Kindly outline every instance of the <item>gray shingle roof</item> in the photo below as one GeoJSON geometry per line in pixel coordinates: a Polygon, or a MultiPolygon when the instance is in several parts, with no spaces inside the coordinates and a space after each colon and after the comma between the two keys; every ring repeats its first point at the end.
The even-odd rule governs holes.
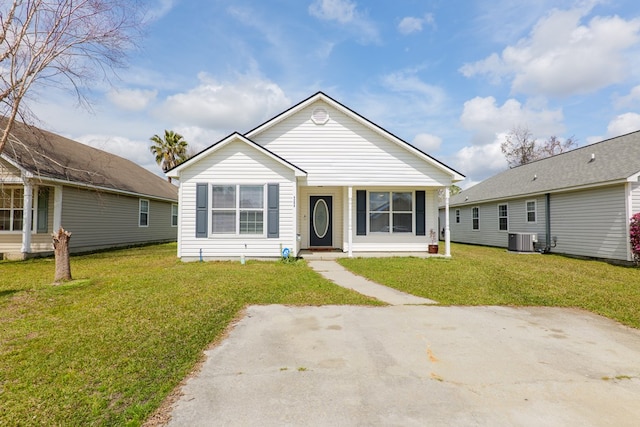
{"type": "MultiPolygon", "coordinates": [[[[1,155],[12,161],[25,170],[33,174],[36,178],[61,180],[69,183],[122,191],[155,198],[178,200],[177,188],[165,180],[131,161],[41,129],[21,123],[15,123],[11,135],[1,155]]],[[[0,122],[5,122],[3,117],[0,122]]]]}
{"type": "Polygon", "coordinates": [[[564,153],[514,168],[493,176],[451,198],[450,205],[463,205],[498,199],[510,198],[605,184],[622,181],[640,172],[640,130],[628,134],[589,145],[564,153]]]}

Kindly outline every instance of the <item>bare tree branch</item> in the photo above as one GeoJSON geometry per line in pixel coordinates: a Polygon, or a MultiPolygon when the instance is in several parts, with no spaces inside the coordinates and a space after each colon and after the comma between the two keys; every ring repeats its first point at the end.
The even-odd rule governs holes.
{"type": "Polygon", "coordinates": [[[554,136],[549,137],[549,139],[543,141],[533,139],[533,134],[527,127],[517,126],[512,129],[501,144],[501,151],[504,154],[510,168],[529,163],[533,161],[563,153],[577,147],[577,142],[574,137],[563,140],[554,136]]]}
{"type": "Polygon", "coordinates": [[[26,107],[21,103],[36,85],[51,86],[69,89],[76,95],[80,104],[87,102],[82,88],[99,74],[107,76],[108,72],[125,65],[126,54],[134,46],[141,29],[142,18],[139,0],[16,0],[0,4],[0,22],[2,30],[0,37],[0,115],[8,118],[0,136],[0,154],[4,148],[15,120],[26,107]]]}

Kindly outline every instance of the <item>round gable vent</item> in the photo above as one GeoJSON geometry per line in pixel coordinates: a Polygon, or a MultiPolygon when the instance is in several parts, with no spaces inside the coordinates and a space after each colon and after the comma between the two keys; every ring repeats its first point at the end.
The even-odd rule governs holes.
{"type": "Polygon", "coordinates": [[[311,118],[314,123],[318,125],[322,125],[328,122],[329,118],[329,114],[325,108],[320,107],[313,110],[311,118]]]}

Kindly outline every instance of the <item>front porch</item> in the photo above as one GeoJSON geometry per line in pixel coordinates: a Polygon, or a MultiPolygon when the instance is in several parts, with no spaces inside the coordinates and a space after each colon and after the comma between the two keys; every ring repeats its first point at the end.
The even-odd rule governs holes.
{"type": "Polygon", "coordinates": [[[298,185],[296,193],[296,254],[307,259],[334,259],[344,257],[374,257],[411,256],[425,258],[432,256],[450,257],[450,250],[448,224],[439,224],[438,211],[438,192],[442,187],[420,187],[398,186],[388,187],[374,186],[320,186],[298,185]],[[440,254],[428,254],[428,247],[433,244],[438,244],[440,230],[444,230],[444,238],[440,245],[440,254]]]}

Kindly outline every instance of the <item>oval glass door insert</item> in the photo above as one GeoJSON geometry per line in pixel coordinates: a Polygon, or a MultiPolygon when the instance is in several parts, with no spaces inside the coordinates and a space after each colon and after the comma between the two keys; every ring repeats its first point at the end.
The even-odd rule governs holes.
{"type": "Polygon", "coordinates": [[[328,231],[329,225],[329,214],[328,207],[324,199],[318,199],[315,204],[313,210],[313,225],[315,234],[319,238],[324,238],[328,231]]]}

